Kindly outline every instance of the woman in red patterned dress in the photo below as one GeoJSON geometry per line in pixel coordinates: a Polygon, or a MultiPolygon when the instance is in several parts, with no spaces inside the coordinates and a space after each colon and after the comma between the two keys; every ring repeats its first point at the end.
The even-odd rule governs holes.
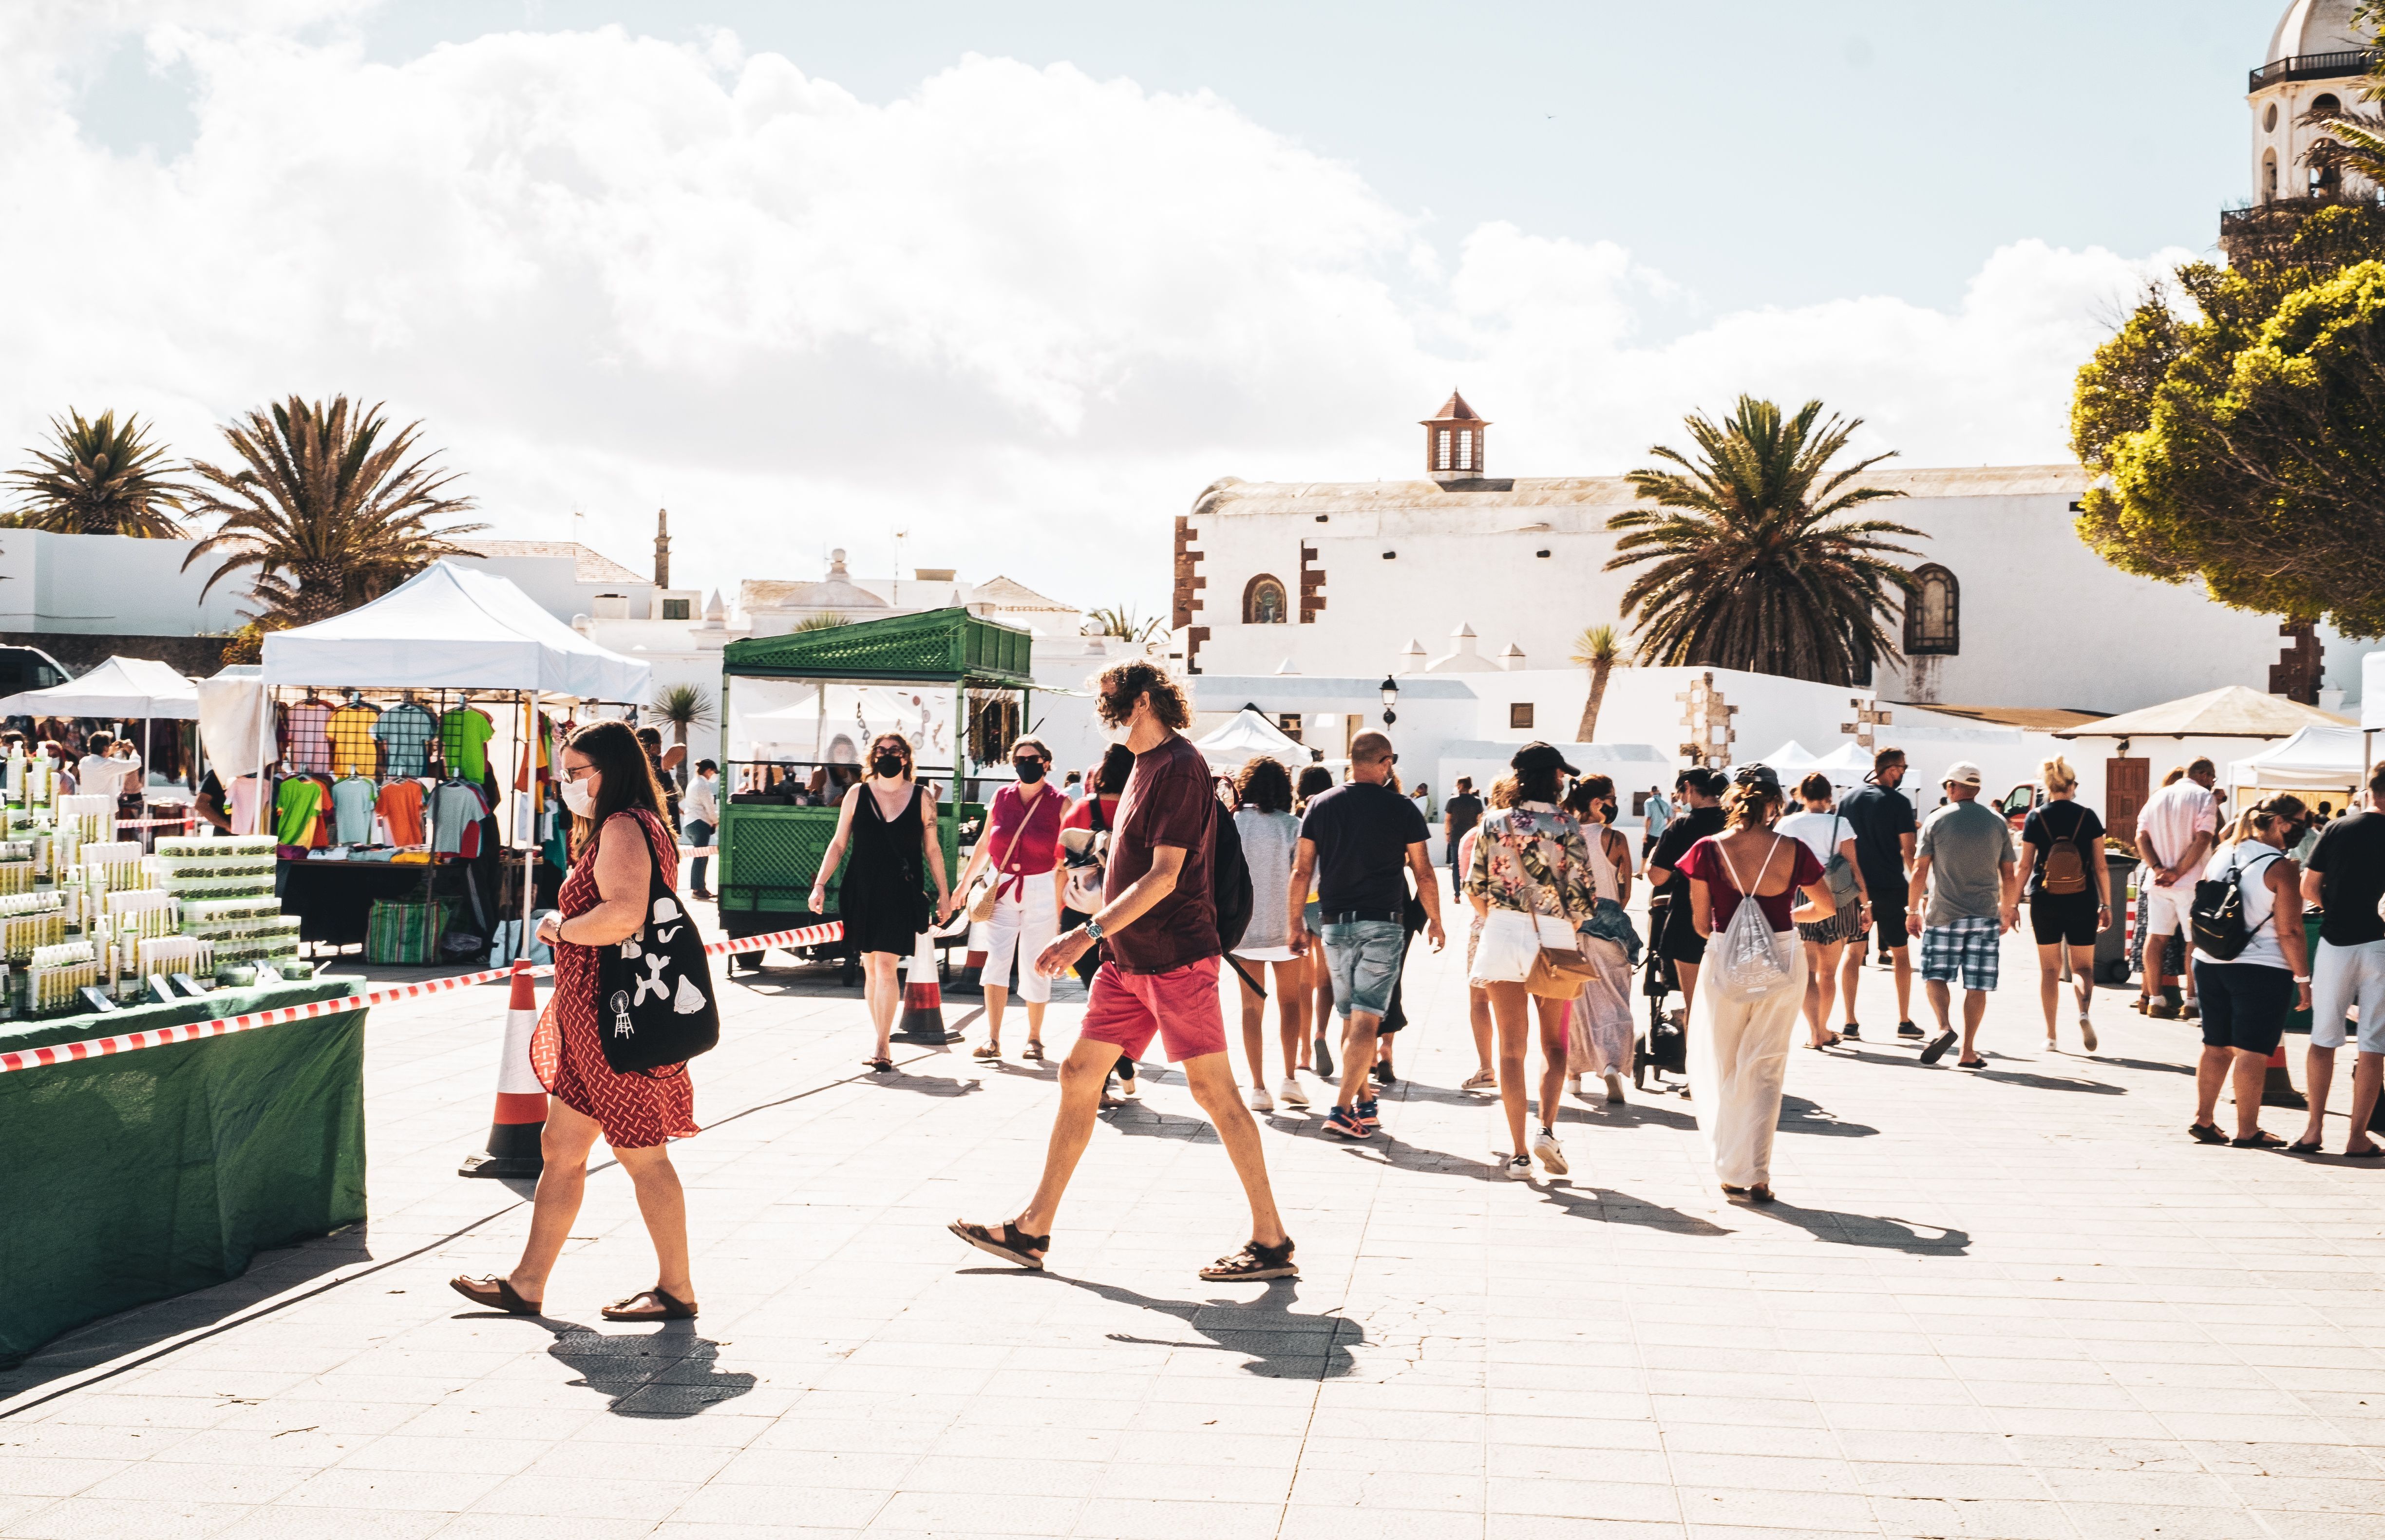
{"type": "Polygon", "coordinates": [[[674,888],[678,850],[661,816],[663,802],[647,757],[626,724],[604,721],[580,730],[560,751],[563,799],[574,816],[575,864],[558,892],[558,912],[541,922],[538,934],[556,956],[556,986],[532,1042],[532,1063],[551,1097],[543,1136],[543,1170],[537,1187],[531,1232],[520,1261],[508,1275],[455,1279],[450,1285],[477,1303],[511,1313],[539,1314],[547,1280],[581,1204],[588,1156],[600,1134],[631,1178],[659,1261],[656,1285],[602,1309],[606,1319],[632,1322],[693,1318],[697,1310],[691,1281],[684,1195],[665,1142],[696,1134],[691,1086],[684,1063],[631,1074],[611,1070],[598,1039],[597,951],[640,930],[655,870],[674,888]]]}

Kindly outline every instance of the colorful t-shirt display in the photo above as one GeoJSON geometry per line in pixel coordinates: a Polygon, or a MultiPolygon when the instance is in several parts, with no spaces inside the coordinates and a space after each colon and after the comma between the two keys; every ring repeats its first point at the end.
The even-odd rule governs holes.
{"type": "Polygon", "coordinates": [[[481,820],[487,815],[488,806],[481,792],[471,786],[450,781],[440,786],[432,797],[432,848],[435,852],[472,857],[479,853],[481,820]]]}
{"type": "Polygon", "coordinates": [[[418,776],[428,772],[428,745],[438,730],[437,721],[428,710],[408,701],[393,706],[381,714],[372,727],[372,735],[387,751],[387,773],[393,776],[418,776]]]}
{"type": "Polygon", "coordinates": [[[440,736],[443,760],[451,774],[457,775],[478,785],[487,779],[486,744],[495,732],[492,719],[478,708],[467,706],[449,711],[440,721],[440,736]]]}
{"type": "Polygon", "coordinates": [[[331,790],[335,842],[343,845],[359,845],[371,843],[377,788],[370,778],[353,776],[334,782],[331,790]]]}
{"type": "Polygon", "coordinates": [[[323,789],[320,784],[303,776],[293,776],[284,780],[277,792],[275,801],[277,818],[276,838],[281,845],[305,847],[313,846],[323,799],[323,789]]]}
{"type": "Polygon", "coordinates": [[[425,845],[423,787],[417,781],[400,778],[381,788],[377,803],[377,813],[389,826],[391,843],[399,847],[425,845]]]}
{"type": "Polygon", "coordinates": [[[329,715],[326,730],[331,748],[331,772],[338,776],[359,775],[370,776],[379,767],[379,751],[373,729],[381,714],[376,708],[359,703],[341,706],[329,715]]]}
{"type": "Polygon", "coordinates": [[[331,767],[331,747],[327,732],[332,708],[327,702],[306,700],[290,704],[285,710],[286,736],[285,757],[293,769],[319,773],[329,773],[331,767]]]}

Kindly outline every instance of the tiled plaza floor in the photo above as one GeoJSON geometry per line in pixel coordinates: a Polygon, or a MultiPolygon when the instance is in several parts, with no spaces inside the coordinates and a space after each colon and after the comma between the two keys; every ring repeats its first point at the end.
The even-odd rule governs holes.
{"type": "MultiPolygon", "coordinates": [[[[542,1322],[473,1313],[443,1280],[509,1265],[529,1213],[515,1191],[453,1174],[485,1133],[504,993],[493,988],[375,1012],[368,1049],[373,1218],[368,1227],[264,1258],[243,1281],[96,1325],[0,1380],[0,1534],[13,1537],[721,1540],[743,1534],[1480,1537],[2086,1536],[2370,1540],[2385,1532],[2385,1170],[2190,1143],[2191,1031],[2101,1005],[2102,1055],[2042,1053],[2029,957],[2014,944],[1989,1023],[1990,1071],[1924,1068],[1892,1042],[1793,1057],[1771,1210],[1728,1207],[1702,1174],[1689,1103],[1671,1096],[1567,1108],[1568,1180],[1496,1181],[1489,1107],[1453,1089],[1472,1066],[1455,960],[1417,956],[1401,1086],[1383,1101],[1388,1137],[1357,1149],[1327,1143],[1315,1118],[1273,1117],[1266,1149],[1305,1272],[1278,1285],[1206,1285],[1193,1270],[1242,1239],[1242,1211],[1222,1152],[1172,1072],[1096,1132],[1041,1278],[1003,1270],[944,1234],[948,1218],[994,1216],[1026,1193],[1049,1124],[1052,1072],[910,1049],[892,1080],[862,1075],[858,998],[783,972],[735,978],[725,1046],[695,1067],[706,1134],[675,1151],[690,1188],[703,1315],[693,1330],[608,1327],[595,1308],[650,1281],[652,1261],[620,1172],[598,1174],[542,1322]]],[[[1884,975],[1866,976],[1872,1037],[1891,1030],[1884,975]]],[[[1081,1003],[1055,1003],[1052,1037],[1065,1045],[1081,1003]]]]}

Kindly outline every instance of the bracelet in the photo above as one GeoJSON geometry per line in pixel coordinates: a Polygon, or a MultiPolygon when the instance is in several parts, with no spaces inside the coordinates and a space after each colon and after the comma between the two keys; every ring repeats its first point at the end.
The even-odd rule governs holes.
{"type": "Polygon", "coordinates": [[[2312,981],[2310,975],[2293,975],[2291,981],[2298,985],[2309,985],[2312,981]]]}

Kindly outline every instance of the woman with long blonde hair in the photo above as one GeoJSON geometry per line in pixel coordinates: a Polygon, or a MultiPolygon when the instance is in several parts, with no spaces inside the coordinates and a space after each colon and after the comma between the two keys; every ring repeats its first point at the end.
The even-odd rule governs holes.
{"type": "Polygon", "coordinates": [[[2090,1013],[2093,987],[2095,940],[2111,918],[2109,876],[2104,844],[2105,829],[2095,811],[2076,801],[2079,778],[2065,758],[2058,755],[2041,764],[2041,779],[2047,800],[2029,813],[2020,837],[2032,854],[2026,891],[2039,959],[2040,989],[2048,1050],[2058,1049],[2057,1025],[2061,970],[2067,953],[2072,975],[2078,1025],[2083,1049],[2092,1054],[2099,1044],[2090,1013]]]}

